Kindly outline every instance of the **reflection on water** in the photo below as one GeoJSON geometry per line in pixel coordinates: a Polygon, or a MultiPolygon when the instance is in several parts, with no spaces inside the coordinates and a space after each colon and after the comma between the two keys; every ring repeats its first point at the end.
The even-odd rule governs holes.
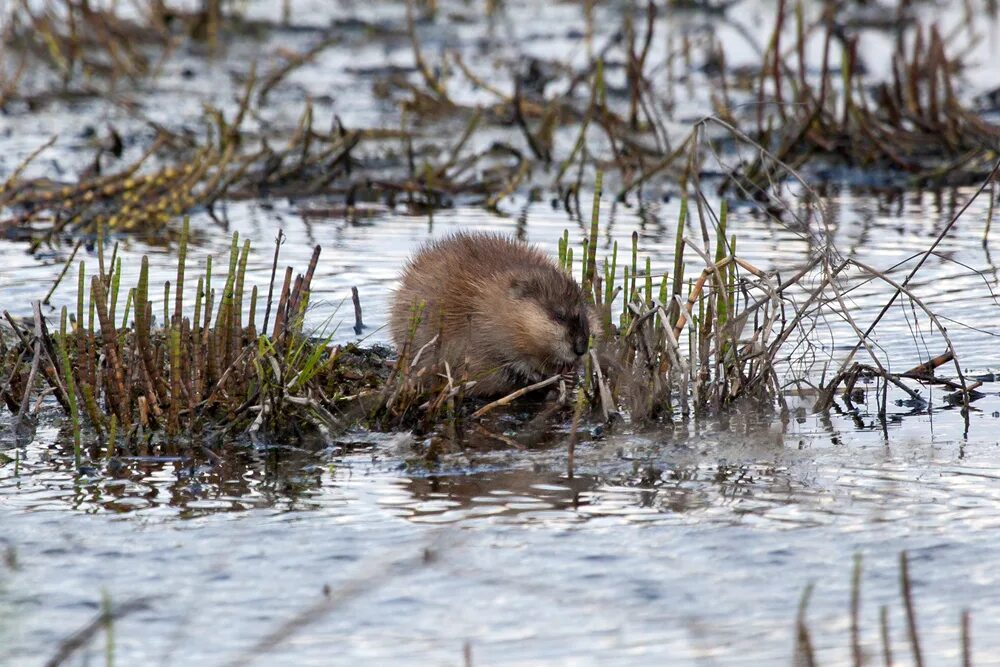
{"type": "Polygon", "coordinates": [[[973,414],[967,441],[954,431],[954,412],[906,417],[883,430],[876,415],[799,416],[784,427],[753,415],[691,425],[683,432],[614,430],[580,443],[573,477],[567,477],[563,443],[525,451],[457,451],[431,471],[401,464],[422,443],[407,436],[352,434],[328,449],[224,449],[216,462],[180,457],[133,457],[100,464],[80,478],[71,475],[71,457],[57,428],[39,428],[37,440],[23,450],[5,449],[0,471],[1,550],[12,565],[0,566],[0,664],[40,665],[52,645],[95,614],[102,588],[120,602],[151,595],[150,607],[116,623],[116,649],[124,664],[219,664],[322,600],[322,590],[352,591],[348,603],[332,605],[281,643],[269,659],[307,665],[331,665],[330,646],[339,647],[333,664],[461,664],[462,644],[469,639],[479,664],[530,665],[549,660],[582,664],[693,663],[712,657],[722,664],[784,665],[789,660],[796,603],[808,582],[817,584],[809,612],[821,664],[848,664],[847,615],[852,556],[864,553],[862,637],[865,650],[878,651],[878,606],[887,605],[896,655],[906,655],[905,622],[898,599],[896,553],[909,550],[925,651],[934,664],[947,664],[958,648],[958,611],[972,607],[975,646],[985,660],[998,648],[1000,601],[995,567],[1000,452],[993,437],[1000,401],[991,393],[973,414]]]}
{"type": "Polygon", "coordinates": [[[793,491],[793,483],[785,471],[768,464],[746,463],[735,465],[690,466],[660,470],[653,464],[639,468],[636,476],[605,479],[597,475],[576,475],[570,480],[564,474],[533,471],[515,471],[427,477],[410,480],[405,499],[395,497],[390,501],[393,507],[410,509],[409,519],[419,522],[455,522],[484,517],[522,522],[583,521],[591,517],[618,516],[632,521],[677,520],[672,514],[691,513],[701,514],[716,505],[729,506],[734,520],[774,503],[783,504],[801,499],[804,490],[793,491]]]}
{"type": "Polygon", "coordinates": [[[569,476],[565,434],[555,433],[544,443],[529,450],[500,447],[455,449],[429,469],[421,454],[429,444],[408,434],[350,432],[323,449],[277,445],[257,448],[237,442],[207,456],[197,449],[165,454],[95,458],[77,475],[69,439],[53,416],[28,447],[0,449],[0,496],[6,509],[22,512],[49,510],[148,514],[188,519],[208,514],[259,509],[334,511],[351,503],[358,482],[377,485],[375,507],[417,523],[581,521],[612,515],[638,521],[769,521],[807,526],[823,525],[833,515],[878,511],[882,521],[894,515],[885,506],[895,500],[937,503],[940,483],[950,489],[980,485],[987,501],[994,499],[990,462],[997,456],[991,434],[1000,418],[1000,397],[993,390],[972,409],[968,438],[960,408],[915,412],[902,404],[884,420],[859,408],[842,414],[810,415],[803,411],[784,423],[773,416],[736,410],[724,418],[636,431],[623,424],[584,432],[569,476]]]}

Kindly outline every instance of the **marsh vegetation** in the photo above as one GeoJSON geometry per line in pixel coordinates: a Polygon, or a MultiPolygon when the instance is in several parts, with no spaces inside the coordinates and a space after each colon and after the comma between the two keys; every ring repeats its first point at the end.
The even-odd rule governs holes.
{"type": "MultiPolygon", "coordinates": [[[[541,9],[518,3],[398,2],[317,13],[286,3],[14,1],[0,18],[0,226],[9,256],[45,269],[45,281],[0,278],[0,438],[3,476],[65,475],[76,488],[72,506],[124,512],[160,474],[176,474],[164,504],[185,508],[216,494],[226,509],[309,502],[344,460],[387,459],[415,480],[458,478],[524,466],[559,473],[510,483],[529,499],[553,486],[573,491],[560,511],[602,506],[605,485],[633,489],[662,514],[703,510],[784,487],[809,512],[801,461],[786,469],[754,443],[752,461],[674,464],[674,457],[719,433],[801,447],[842,423],[889,441],[898,424],[944,422],[965,441],[995,405],[995,270],[989,257],[1000,144],[988,28],[997,22],[995,7],[964,4],[945,18],[931,3],[774,3],[572,2],[541,9]],[[540,242],[578,282],[603,322],[574,378],[555,375],[494,400],[470,396],[471,379],[427,362],[434,348],[386,347],[385,310],[398,262],[422,240],[469,223],[540,242]],[[367,283],[344,246],[368,264],[388,259],[389,269],[367,283]],[[855,235],[848,199],[871,208],[855,235]],[[883,246],[899,218],[899,242],[883,246]],[[246,223],[246,210],[258,211],[264,222],[246,223]]],[[[807,594],[794,626],[800,664],[824,664],[805,615],[807,594]]],[[[906,560],[901,562],[909,653],[921,662],[906,560]]],[[[859,646],[858,573],[852,585],[851,661],[861,665],[875,652],[859,646]]],[[[933,639],[970,660],[969,616],[959,637],[933,639]]],[[[482,493],[452,488],[448,499],[473,508],[482,493]]],[[[886,628],[879,649],[888,661],[895,645],[886,628]]],[[[89,637],[115,614],[104,608],[89,637]]]]}

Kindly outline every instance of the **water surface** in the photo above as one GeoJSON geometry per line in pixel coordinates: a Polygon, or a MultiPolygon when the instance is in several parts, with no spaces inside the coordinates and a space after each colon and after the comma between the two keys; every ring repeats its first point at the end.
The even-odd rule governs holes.
{"type": "MultiPolygon", "coordinates": [[[[898,553],[909,552],[921,642],[929,665],[958,664],[960,612],[971,611],[975,665],[1000,664],[1000,577],[997,573],[1000,484],[1000,398],[991,374],[999,369],[996,242],[981,243],[990,200],[977,199],[912,282],[914,293],[945,322],[964,371],[987,380],[968,415],[942,401],[943,390],[924,391],[932,410],[891,393],[884,419],[873,386],[856,410],[839,401],[829,415],[811,414],[811,396],[788,395],[788,417],[742,408],[722,418],[637,429],[625,423],[605,430],[589,424],[568,477],[565,433],[532,450],[454,451],[435,469],[410,464],[427,444],[407,434],[350,433],[324,449],[227,447],[218,465],[182,457],[131,457],[74,471],[64,423],[47,412],[33,442],[20,450],[0,444],[0,665],[41,666],[59,644],[96,614],[104,593],[117,605],[144,597],[147,607],[114,623],[115,664],[229,664],[247,655],[259,664],[379,664],[462,665],[466,645],[476,665],[775,665],[792,660],[798,602],[809,583],[815,585],[807,616],[821,665],[850,665],[850,579],[854,555],[862,555],[862,646],[878,665],[878,608],[888,607],[894,656],[904,665],[909,657],[899,586],[898,553]]],[[[223,266],[233,231],[253,242],[247,281],[266,289],[277,230],[287,235],[280,262],[304,268],[315,244],[323,247],[308,324],[315,329],[336,327],[336,342],[355,341],[349,289],[359,287],[369,342],[384,342],[388,297],[402,263],[421,243],[461,229],[510,233],[554,253],[565,228],[578,248],[586,224],[547,199],[516,192],[491,212],[463,203],[429,214],[374,203],[350,221],[327,200],[263,199],[223,203],[214,213],[194,212],[188,276],[211,255],[223,266]]],[[[885,176],[832,173],[820,193],[827,215],[802,228],[807,193],[791,187],[781,221],[744,202],[731,200],[729,230],[737,235],[740,255],[761,269],[791,275],[827,239],[842,253],[901,278],[976,189],[918,191],[884,187],[885,176]]],[[[197,125],[203,101],[231,110],[238,89],[228,68],[257,54],[309,47],[318,33],[302,29],[232,46],[222,61],[179,52],[147,92],[139,116],[97,99],[13,116],[0,127],[0,178],[59,127],[113,123],[130,141],[124,160],[142,150],[148,121],[197,125]]],[[[307,96],[327,121],[338,114],[348,127],[399,126],[399,108],[371,93],[372,67],[413,65],[406,38],[371,40],[362,28],[300,70],[276,94],[266,122],[293,128],[307,96]]],[[[580,7],[563,3],[544,10],[514,2],[495,24],[470,15],[446,32],[422,24],[429,53],[460,47],[468,58],[488,50],[507,58],[564,56],[579,63],[580,7]]],[[[671,270],[680,199],[670,184],[650,188],[640,205],[602,202],[601,257],[619,243],[621,268],[634,231],[655,275],[671,270]]],[[[0,307],[23,316],[56,279],[73,241],[59,238],[33,255],[16,233],[0,241],[0,307]]],[[[658,19],[698,40],[716,29],[734,64],[752,62],[768,31],[770,3],[738,4],[727,21],[674,12],[658,19]]],[[[897,372],[945,351],[920,309],[901,300],[875,332],[881,359],[897,372]]],[[[808,363],[788,366],[815,381],[835,371],[854,343],[844,319],[831,309],[819,319],[808,363]]],[[[176,247],[168,240],[119,236],[126,285],[135,283],[141,255],[149,255],[153,284],[174,278],[176,247]]],[[[404,5],[296,4],[299,27],[351,18],[399,25],[404,5]]],[[[35,175],[79,171],[94,154],[84,132],[65,131],[48,157],[32,166],[35,175]]],[[[852,277],[844,285],[848,310],[864,327],[891,295],[891,289],[852,277]]],[[[707,112],[707,89],[697,61],[676,88],[678,127],[707,112]]],[[[996,39],[978,42],[967,87],[970,97],[993,85],[996,39]]],[[[75,270],[54,293],[50,315],[75,302],[75,270]]],[[[444,121],[424,131],[429,143],[462,131],[444,121]]],[[[102,661],[103,634],[73,664],[102,661]]],[[[599,7],[599,39],[621,19],[599,7]]],[[[892,47],[888,36],[869,35],[872,56],[892,47]]],[[[451,91],[469,104],[483,99],[472,87],[451,91]]],[[[96,251],[85,245],[78,256],[95,272],[96,251]]],[[[455,14],[471,13],[465,3],[439,3],[455,14]]],[[[249,2],[251,16],[266,15],[271,5],[249,2]]],[[[874,77],[885,59],[871,57],[874,77]]],[[[684,233],[700,238],[695,220],[684,233]]]]}

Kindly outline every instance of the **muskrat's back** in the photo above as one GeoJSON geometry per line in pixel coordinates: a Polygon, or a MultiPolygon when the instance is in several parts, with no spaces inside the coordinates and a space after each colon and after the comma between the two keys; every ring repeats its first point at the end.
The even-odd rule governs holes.
{"type": "Polygon", "coordinates": [[[494,394],[549,373],[569,370],[585,350],[593,322],[579,286],[542,251],[508,237],[498,235],[459,233],[425,245],[406,265],[392,304],[391,325],[393,338],[408,360],[437,336],[434,346],[420,358],[423,365],[446,361],[454,375],[477,380],[475,394],[494,394]]]}
{"type": "MultiPolygon", "coordinates": [[[[476,300],[489,291],[490,282],[497,276],[516,271],[524,272],[531,269],[558,270],[549,258],[537,249],[502,235],[459,233],[426,244],[410,260],[404,269],[392,312],[392,332],[397,344],[401,344],[408,338],[417,306],[423,304],[422,330],[430,329],[432,319],[437,324],[464,325],[479,305],[476,300]]],[[[435,335],[436,331],[428,336],[421,345],[435,335]]]]}

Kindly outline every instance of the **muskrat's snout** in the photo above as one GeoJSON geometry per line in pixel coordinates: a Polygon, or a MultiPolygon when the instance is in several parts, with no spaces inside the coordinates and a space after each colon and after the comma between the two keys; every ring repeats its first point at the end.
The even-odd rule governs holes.
{"type": "Polygon", "coordinates": [[[592,330],[591,321],[587,307],[581,304],[579,313],[573,318],[569,319],[569,325],[567,328],[567,341],[573,352],[577,358],[583,357],[587,353],[592,330]]]}

